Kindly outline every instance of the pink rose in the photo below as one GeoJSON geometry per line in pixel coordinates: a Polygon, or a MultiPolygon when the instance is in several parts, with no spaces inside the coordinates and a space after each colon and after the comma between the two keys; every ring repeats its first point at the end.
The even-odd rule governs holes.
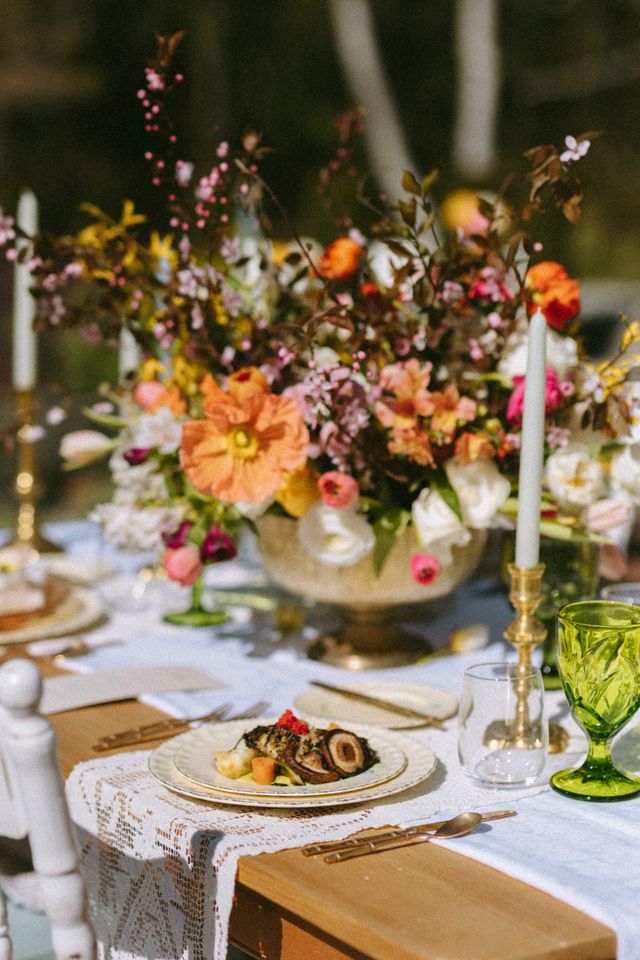
{"type": "Polygon", "coordinates": [[[435,556],[425,553],[417,553],[412,556],[410,566],[411,575],[416,582],[427,587],[436,581],[440,573],[440,562],[435,556]]]}
{"type": "MultiPolygon", "coordinates": [[[[522,421],[526,380],[526,376],[514,376],[514,389],[509,400],[506,413],[507,420],[511,423],[522,421]]],[[[545,408],[547,414],[563,404],[563,390],[554,369],[547,368],[546,372],[545,395],[545,408]]]]}
{"type": "Polygon", "coordinates": [[[329,471],[321,475],[318,481],[318,487],[323,502],[329,506],[339,509],[350,507],[356,503],[359,495],[359,488],[357,482],[350,475],[335,471],[329,471]]]}
{"type": "Polygon", "coordinates": [[[165,392],[166,388],[161,382],[152,380],[142,382],[137,385],[134,391],[134,399],[144,408],[148,410],[152,410],[158,400],[165,392]]]}
{"type": "Polygon", "coordinates": [[[168,549],[162,557],[162,565],[171,579],[176,581],[182,586],[190,586],[197,580],[201,573],[203,568],[198,548],[192,544],[187,544],[176,549],[168,549]]]}

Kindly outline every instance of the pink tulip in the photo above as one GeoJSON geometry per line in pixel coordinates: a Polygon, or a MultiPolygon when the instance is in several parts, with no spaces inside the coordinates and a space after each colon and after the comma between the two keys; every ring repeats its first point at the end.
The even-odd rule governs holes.
{"type": "Polygon", "coordinates": [[[198,548],[192,544],[187,544],[174,550],[168,549],[162,557],[162,565],[171,579],[176,581],[182,586],[190,586],[197,580],[201,573],[203,568],[198,548]]]}
{"type": "Polygon", "coordinates": [[[318,486],[323,502],[329,506],[339,509],[353,506],[357,501],[359,494],[359,488],[357,482],[350,475],[335,471],[328,471],[321,476],[318,481],[318,486]]]}

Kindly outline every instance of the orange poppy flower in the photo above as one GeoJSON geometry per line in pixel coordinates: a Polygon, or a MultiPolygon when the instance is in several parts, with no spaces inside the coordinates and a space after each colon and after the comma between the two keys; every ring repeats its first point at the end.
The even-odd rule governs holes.
{"type": "Polygon", "coordinates": [[[354,240],[348,237],[343,237],[337,239],[327,246],[321,258],[318,270],[323,277],[331,280],[344,279],[352,275],[358,268],[363,248],[354,240]]]}
{"type": "Polygon", "coordinates": [[[529,269],[525,277],[525,285],[527,292],[527,311],[530,316],[541,308],[549,325],[561,332],[568,322],[579,314],[580,308],[580,296],[578,280],[570,277],[562,265],[552,261],[542,261],[529,269]]]}
{"type": "Polygon", "coordinates": [[[256,503],[274,494],[286,475],[306,463],[309,436],[299,406],[290,398],[255,391],[240,405],[231,399],[217,404],[207,403],[206,419],[188,422],[184,425],[180,455],[181,463],[187,477],[196,489],[228,502],[256,503]]]}

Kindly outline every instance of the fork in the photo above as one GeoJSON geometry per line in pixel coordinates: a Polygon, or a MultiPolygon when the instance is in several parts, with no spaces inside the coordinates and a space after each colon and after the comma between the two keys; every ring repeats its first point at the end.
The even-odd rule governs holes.
{"type": "Polygon", "coordinates": [[[164,738],[172,733],[189,728],[192,723],[202,723],[214,720],[235,720],[250,719],[257,716],[270,706],[266,701],[259,701],[237,714],[229,716],[231,704],[225,703],[209,713],[190,718],[170,718],[101,737],[93,745],[92,749],[96,752],[102,752],[120,747],[145,743],[164,738]]]}

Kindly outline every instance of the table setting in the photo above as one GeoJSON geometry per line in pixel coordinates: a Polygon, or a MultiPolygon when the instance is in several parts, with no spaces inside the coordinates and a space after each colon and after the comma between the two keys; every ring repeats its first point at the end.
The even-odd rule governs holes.
{"type": "Polygon", "coordinates": [[[637,584],[594,586],[593,556],[629,536],[640,497],[634,380],[639,323],[623,317],[617,353],[599,364],[582,355],[578,338],[579,286],[560,263],[541,259],[538,216],[551,210],[573,223],[582,195],[572,168],[589,150],[589,137],[527,151],[521,206],[482,201],[479,233],[456,228],[441,243],[430,199],[438,176],[402,176],[403,197],[372,226],[350,224],[327,243],[264,234],[258,211],[275,199],[260,171],[266,152],[257,133],[246,132],[238,149],[219,142],[211,171],[194,183],[192,163],[168,160],[165,90],[180,82],[172,61],[181,38],[163,38],[139,95],[147,122],[152,183],[167,194],[171,235],[136,233],[145,219],[128,200],[118,221],[89,205],[90,224],[75,237],[38,235],[36,198],[26,192],[0,244],[15,263],[13,378],[16,406],[16,521],[0,549],[0,645],[3,657],[30,656],[46,671],[41,709],[68,735],[91,717],[65,784],[102,957],[224,960],[243,858],[296,850],[322,886],[341,872],[380,885],[397,849],[444,847],[560,900],[615,932],[618,960],[637,958],[639,878],[619,870],[640,852],[640,726],[640,610],[637,584]],[[61,324],[119,351],[118,376],[84,412],[93,427],[64,434],[59,449],[67,470],[78,470],[107,457],[113,495],[81,520],[39,523],[37,334],[61,324]],[[550,602],[545,563],[557,545],[587,547],[591,576],[561,578],[553,599],[553,637],[536,611],[550,602]],[[117,728],[99,719],[110,704],[132,701],[156,711],[117,728]],[[496,528],[515,540],[501,583],[488,552],[496,528]]]}

